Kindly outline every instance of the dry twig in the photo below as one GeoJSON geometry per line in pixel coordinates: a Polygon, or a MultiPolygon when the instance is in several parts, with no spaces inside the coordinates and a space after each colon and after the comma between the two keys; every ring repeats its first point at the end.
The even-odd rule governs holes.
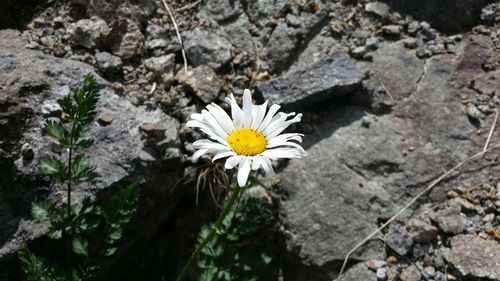
{"type": "Polygon", "coordinates": [[[166,2],[167,1],[163,0],[162,1],[166,10],[169,15],[172,22],[174,26],[179,43],[181,47],[182,57],[183,55],[184,67],[187,74],[188,69],[187,66],[187,60],[182,39],[180,35],[176,21],[173,14],[172,10],[166,2]]]}
{"type": "Polygon", "coordinates": [[[389,97],[391,101],[391,105],[395,105],[396,103],[396,102],[393,97],[391,93],[387,88],[383,82],[380,82],[380,84],[385,91],[389,97]]]}
{"type": "Polygon", "coordinates": [[[496,126],[497,121],[498,119],[499,113],[498,109],[497,109],[494,120],[491,127],[490,131],[483,149],[483,151],[486,151],[488,147],[492,136],[494,131],[494,129],[496,126]]]}
{"type": "Polygon", "coordinates": [[[375,235],[385,228],[412,205],[421,197],[431,190],[434,187],[444,179],[451,174],[461,167],[466,163],[481,157],[486,153],[493,150],[500,148],[500,143],[497,143],[496,145],[488,149],[482,151],[474,155],[467,158],[440,176],[419,193],[407,204],[402,208],[393,216],[386,222],[381,226],[369,235],[348,252],[345,258],[337,279],[337,280],[341,277],[344,270],[351,254],[352,254],[359,248],[371,239],[375,235]]]}

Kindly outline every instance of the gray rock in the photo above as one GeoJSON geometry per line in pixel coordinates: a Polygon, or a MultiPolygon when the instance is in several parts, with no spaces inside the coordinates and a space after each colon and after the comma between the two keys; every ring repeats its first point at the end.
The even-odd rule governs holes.
{"type": "Polygon", "coordinates": [[[444,45],[442,44],[436,44],[434,45],[429,45],[428,48],[429,50],[432,54],[433,55],[441,54],[445,52],[446,50],[444,45]]]}
{"type": "Polygon", "coordinates": [[[114,77],[121,76],[122,74],[123,63],[120,57],[115,56],[110,54],[106,52],[99,52],[95,54],[95,56],[97,67],[100,73],[105,77],[114,77]]]}
{"type": "Polygon", "coordinates": [[[156,57],[152,57],[144,61],[144,65],[146,69],[152,72],[157,79],[163,83],[169,84],[173,80],[175,68],[175,54],[169,54],[164,56],[156,57]]]}
{"type": "Polygon", "coordinates": [[[252,36],[248,30],[250,25],[247,18],[241,16],[237,21],[229,23],[223,26],[224,31],[228,39],[235,48],[240,48],[248,54],[255,54],[255,42],[252,36]]]}
{"type": "Polygon", "coordinates": [[[423,45],[418,48],[417,48],[416,52],[416,56],[421,59],[430,57],[432,55],[431,51],[426,48],[425,45],[423,45]]]}
{"type": "Polygon", "coordinates": [[[346,271],[339,280],[340,281],[357,281],[361,280],[366,281],[376,281],[377,277],[375,273],[371,271],[366,267],[365,263],[361,262],[353,266],[346,271]]]}
{"type": "Polygon", "coordinates": [[[129,59],[136,56],[141,56],[145,49],[145,39],[138,25],[133,21],[127,18],[119,17],[111,23],[111,31],[107,39],[107,44],[111,46],[112,53],[125,59],[129,59]]]}
{"type": "MultiPolygon", "coordinates": [[[[84,74],[93,73],[91,65],[71,60],[57,58],[35,51],[24,49],[25,42],[21,38],[19,32],[3,29],[0,33],[0,61],[8,61],[10,67],[3,70],[0,79],[0,107],[9,109],[0,113],[0,132],[0,163],[2,171],[6,171],[5,177],[0,178],[0,247],[0,259],[13,254],[25,243],[45,233],[48,227],[30,222],[30,208],[32,201],[47,200],[57,203],[64,201],[64,197],[49,179],[39,174],[36,168],[36,164],[41,156],[56,153],[65,157],[67,152],[54,148],[53,141],[46,136],[42,135],[41,128],[46,117],[41,113],[44,101],[59,100],[71,90],[80,85],[84,74]],[[29,143],[33,151],[33,159],[22,158],[23,143],[29,143]]],[[[172,209],[165,210],[162,206],[175,206],[176,199],[172,198],[173,184],[183,173],[183,166],[180,160],[165,161],[161,159],[165,152],[159,151],[157,155],[147,149],[138,128],[142,123],[159,124],[167,128],[165,136],[166,147],[178,148],[180,144],[178,133],[179,122],[158,109],[150,109],[134,106],[130,102],[114,93],[110,84],[95,74],[101,93],[97,109],[99,115],[110,115],[112,122],[105,124],[97,122],[91,125],[91,129],[95,138],[95,144],[85,152],[90,162],[96,165],[100,177],[92,183],[79,185],[74,191],[75,198],[81,199],[113,187],[126,186],[129,182],[137,181],[141,183],[141,205],[137,214],[141,219],[134,225],[139,228],[148,230],[139,236],[130,236],[126,247],[144,245],[142,241],[148,241],[164,218],[168,216],[172,209]],[[153,160],[149,162],[142,161],[141,153],[147,152],[153,160]]]]}
{"type": "Polygon", "coordinates": [[[419,30],[420,26],[418,21],[413,21],[408,25],[408,29],[407,30],[409,34],[414,34],[419,30]]]}
{"type": "Polygon", "coordinates": [[[471,225],[471,223],[465,216],[465,215],[460,212],[460,207],[451,206],[438,213],[437,222],[439,227],[442,231],[446,233],[457,234],[462,233],[468,229],[471,225]]]}
{"type": "Polygon", "coordinates": [[[386,281],[387,279],[387,269],[385,268],[378,268],[376,271],[377,280],[380,281],[386,281]]]}
{"type": "Polygon", "coordinates": [[[146,45],[147,49],[152,50],[159,48],[165,48],[169,46],[170,41],[170,37],[168,32],[164,27],[154,24],[149,24],[146,29],[146,45]]]}
{"type": "MultiPolygon", "coordinates": [[[[300,26],[290,26],[285,23],[279,22],[273,30],[268,40],[267,41],[264,37],[265,47],[264,57],[270,70],[274,73],[280,73],[289,70],[298,55],[302,52],[301,48],[306,48],[315,35],[325,26],[328,20],[328,14],[325,9],[320,9],[320,11],[316,13],[304,13],[300,15],[301,21],[300,26]]],[[[317,1],[318,7],[322,6],[317,1]]]]}
{"type": "Polygon", "coordinates": [[[365,42],[365,46],[370,50],[374,50],[378,49],[379,45],[379,41],[377,37],[369,37],[365,42]]]}
{"type": "Polygon", "coordinates": [[[342,96],[358,87],[365,76],[363,72],[358,69],[348,55],[340,52],[337,52],[307,67],[295,70],[283,76],[272,79],[256,86],[256,91],[261,94],[267,100],[284,106],[295,107],[306,104],[318,103],[333,98],[342,96]]]}
{"type": "Polygon", "coordinates": [[[488,5],[482,9],[481,12],[481,20],[487,23],[491,23],[494,22],[495,18],[495,12],[493,9],[492,5],[488,5]]]}
{"type": "Polygon", "coordinates": [[[400,275],[400,277],[401,281],[420,281],[422,277],[420,272],[417,267],[413,265],[409,265],[408,267],[404,268],[400,275]]]}
{"type": "Polygon", "coordinates": [[[404,46],[410,49],[414,49],[418,46],[418,42],[417,39],[413,38],[405,38],[403,41],[404,46]]]}
{"type": "Polygon", "coordinates": [[[284,70],[289,65],[291,56],[293,55],[300,42],[299,43],[298,35],[299,31],[297,29],[290,27],[285,23],[279,23],[274,29],[267,45],[265,56],[270,66],[273,71],[278,72],[284,70]]]}
{"type": "MultiPolygon", "coordinates": [[[[373,62],[357,62],[359,68],[373,73],[369,79],[378,85],[384,84],[396,102],[387,113],[372,117],[363,106],[334,104],[324,101],[321,107],[303,108],[305,115],[315,120],[312,132],[304,140],[304,145],[309,155],[304,159],[290,161],[279,174],[283,195],[281,205],[287,249],[296,254],[303,264],[318,266],[343,260],[347,252],[378,227],[379,218],[392,217],[402,202],[406,202],[443,172],[444,167],[449,167],[482,149],[475,127],[463,112],[463,104],[459,94],[465,88],[449,86],[462,81],[461,75],[467,74],[470,80],[488,75],[478,71],[469,75],[470,67],[465,67],[461,55],[445,54],[432,57],[425,63],[417,58],[400,43],[383,43],[373,54],[373,62]],[[362,125],[365,115],[373,118],[368,127],[362,125]]],[[[498,167],[461,175],[442,183],[442,190],[457,184],[463,185],[472,178],[477,182],[480,178],[487,181],[491,174],[499,171],[498,167]]],[[[381,246],[377,241],[372,241],[354,254],[352,258],[376,258],[381,246]]],[[[293,87],[286,88],[283,82],[283,92],[293,93],[293,87]]]]}
{"type": "Polygon", "coordinates": [[[371,70],[373,73],[372,77],[377,81],[377,86],[379,86],[381,81],[383,81],[384,85],[388,90],[396,101],[409,96],[417,90],[417,82],[423,76],[424,65],[422,61],[417,58],[399,43],[382,43],[379,48],[373,54],[373,63],[360,63],[361,68],[366,71],[371,70]],[[405,87],[401,87],[401,81],[408,81],[407,86],[405,87]],[[398,71],[388,72],[387,69],[398,69],[398,71]],[[369,70],[366,66],[370,65],[369,70]]]}
{"type": "Polygon", "coordinates": [[[419,33],[419,37],[423,40],[426,41],[430,41],[435,39],[436,37],[435,33],[432,29],[428,28],[422,28],[419,33]]]}
{"type": "Polygon", "coordinates": [[[354,48],[351,52],[351,55],[355,58],[363,58],[368,51],[366,47],[364,46],[354,48]]]}
{"type": "Polygon", "coordinates": [[[175,79],[181,84],[203,101],[206,104],[210,103],[215,100],[218,96],[222,88],[222,82],[213,69],[205,65],[203,65],[190,70],[186,73],[184,69],[182,69],[176,74],[175,79]]]}
{"type": "Polygon", "coordinates": [[[204,6],[204,7],[208,13],[214,20],[219,21],[226,21],[234,18],[239,16],[243,11],[243,7],[242,3],[238,0],[208,0],[204,6]]]}
{"type": "Polygon", "coordinates": [[[479,120],[485,117],[484,115],[473,103],[469,103],[466,108],[466,112],[469,117],[475,120],[479,120]]]}
{"type": "Polygon", "coordinates": [[[188,31],[183,33],[184,46],[188,59],[194,66],[207,65],[215,69],[218,69],[231,61],[232,57],[232,45],[226,38],[210,31],[199,28],[195,28],[194,30],[188,31]]]}
{"type": "Polygon", "coordinates": [[[425,222],[419,219],[411,219],[408,223],[407,228],[410,236],[414,242],[419,243],[428,243],[434,241],[437,237],[438,232],[437,228],[432,225],[425,222]]]}
{"type": "Polygon", "coordinates": [[[498,242],[491,240],[485,240],[473,235],[459,235],[451,238],[451,250],[447,258],[449,265],[453,266],[461,276],[471,278],[486,278],[489,280],[500,280],[500,245],[498,242]]]}
{"type": "Polygon", "coordinates": [[[384,240],[387,246],[398,254],[398,255],[403,256],[407,255],[411,250],[413,246],[413,240],[405,233],[397,228],[393,227],[391,227],[388,232],[389,233],[385,234],[384,240]]]}
{"type": "Polygon", "coordinates": [[[432,266],[428,266],[424,267],[424,272],[427,277],[431,277],[431,278],[436,276],[436,271],[434,267],[432,266]]]}
{"type": "Polygon", "coordinates": [[[371,2],[366,4],[365,9],[366,11],[377,15],[383,18],[384,18],[388,17],[390,12],[390,8],[386,3],[375,1],[376,2],[371,2]]]}
{"type": "Polygon", "coordinates": [[[382,26],[382,31],[383,31],[385,35],[395,37],[399,37],[399,36],[403,30],[402,26],[398,25],[384,25],[386,26],[382,26]]]}
{"type": "Polygon", "coordinates": [[[94,48],[101,45],[104,38],[110,34],[110,30],[105,21],[97,17],[91,17],[93,18],[80,20],[77,22],[72,24],[68,30],[68,34],[70,35],[70,41],[73,45],[78,46],[84,47],[90,49],[94,48]]]}

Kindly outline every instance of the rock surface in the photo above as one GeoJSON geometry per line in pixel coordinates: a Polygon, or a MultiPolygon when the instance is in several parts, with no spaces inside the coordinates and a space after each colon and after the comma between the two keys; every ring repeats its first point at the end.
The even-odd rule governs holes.
{"type": "MultiPolygon", "coordinates": [[[[39,52],[24,49],[24,42],[16,31],[0,31],[0,58],[3,73],[0,77],[0,107],[5,108],[0,115],[2,141],[0,143],[0,159],[2,171],[9,171],[7,175],[0,180],[0,257],[14,253],[25,240],[44,233],[42,229],[26,229],[26,220],[30,219],[30,202],[37,200],[46,199],[58,202],[64,200],[64,193],[37,172],[36,168],[37,158],[47,154],[66,155],[47,137],[42,136],[41,128],[46,117],[57,117],[61,114],[56,102],[81,83],[82,77],[87,73],[93,73],[93,68],[84,63],[47,56],[39,52]],[[33,151],[33,158],[22,157],[21,150],[23,144],[29,144],[33,151]]],[[[178,134],[178,121],[159,110],[147,110],[143,107],[137,107],[115,94],[106,81],[97,76],[98,82],[101,88],[101,95],[97,110],[99,115],[106,115],[108,122],[93,124],[92,129],[95,136],[95,143],[91,151],[86,152],[90,162],[97,165],[97,171],[101,176],[94,183],[75,189],[75,198],[80,200],[87,196],[93,196],[101,190],[114,186],[121,186],[134,181],[142,182],[144,188],[142,195],[145,199],[151,196],[157,199],[161,198],[153,188],[169,179],[175,178],[180,166],[180,159],[162,159],[166,148],[177,148],[180,144],[178,134]],[[160,143],[146,145],[138,129],[143,123],[160,124],[165,127],[160,143]],[[166,170],[170,167],[171,172],[164,173],[164,178],[152,178],[148,170],[160,167],[166,170]]],[[[155,204],[142,206],[142,216],[157,205],[155,204]]],[[[156,226],[153,219],[151,226],[156,226]]]]}
{"type": "MultiPolygon", "coordinates": [[[[390,114],[375,116],[356,106],[327,106],[322,113],[304,113],[322,116],[316,120],[327,120],[314,124],[314,132],[306,138],[305,145],[309,154],[304,161],[293,161],[281,172],[282,184],[286,198],[283,202],[284,220],[288,227],[285,233],[288,248],[296,250],[303,263],[319,266],[341,259],[353,246],[376,228],[377,219],[394,213],[401,201],[396,199],[408,192],[413,193],[434,178],[446,167],[477,152],[479,148],[474,140],[476,130],[462,110],[462,102],[458,94],[460,88],[451,86],[461,79],[460,73],[465,70],[460,68],[460,63],[468,54],[457,55],[444,55],[427,60],[425,65],[412,57],[383,56],[372,63],[362,63],[361,67],[372,72],[373,78],[384,84],[398,103],[392,107],[390,114]],[[395,66],[387,68],[378,67],[384,59],[395,66]],[[396,79],[407,82],[406,87],[396,87],[396,79]],[[406,71],[410,67],[414,67],[415,71],[406,71]]],[[[372,257],[377,243],[373,243],[361,252],[356,253],[354,257],[363,258],[372,257]]],[[[395,44],[388,47],[395,53],[407,52],[402,45],[395,44]]],[[[381,46],[382,53],[387,47],[381,46]]],[[[475,177],[481,178],[481,172],[475,177]]]]}
{"type": "Polygon", "coordinates": [[[184,46],[189,60],[194,66],[207,65],[215,69],[218,69],[229,62],[232,57],[232,50],[231,43],[225,38],[215,33],[198,28],[183,34],[184,40],[184,46]]]}
{"type": "Polygon", "coordinates": [[[476,278],[486,278],[490,280],[496,280],[500,279],[500,246],[498,242],[489,240],[485,240],[473,235],[461,235],[454,237],[451,241],[451,250],[447,259],[453,267],[457,269],[460,274],[465,277],[476,278]]]}
{"type": "Polygon", "coordinates": [[[343,53],[337,52],[310,66],[292,71],[284,76],[278,77],[257,85],[256,91],[262,95],[265,100],[287,107],[296,107],[306,104],[312,105],[318,103],[334,98],[339,98],[356,89],[360,84],[364,77],[364,73],[356,67],[353,60],[343,53]]]}
{"type": "MultiPolygon", "coordinates": [[[[263,205],[254,217],[261,223],[257,236],[237,243],[268,251],[273,260],[258,280],[332,281],[344,254],[444,171],[482,148],[499,104],[500,72],[498,57],[500,3],[463,0],[298,1],[294,0],[187,0],[169,1],[188,51],[188,73],[183,72],[183,59],[175,28],[160,1],[132,0],[72,0],[68,1],[0,0],[0,10],[15,11],[0,18],[0,28],[14,26],[22,30],[21,39],[1,34],[0,79],[10,93],[0,91],[0,170],[8,173],[0,181],[0,246],[12,252],[20,242],[43,234],[46,226],[29,222],[29,206],[32,201],[45,198],[58,201],[64,195],[33,170],[40,153],[65,153],[39,134],[44,119],[61,115],[57,97],[70,92],[85,72],[95,69],[112,83],[99,79],[103,92],[98,119],[93,128],[98,134],[98,150],[111,147],[113,151],[92,151],[104,172],[113,175],[78,193],[79,198],[99,190],[98,197],[112,192],[106,182],[140,180],[144,186],[139,216],[131,228],[111,270],[113,280],[157,280],[170,277],[189,256],[201,225],[212,220],[217,211],[207,190],[200,190],[200,207],[191,186],[172,189],[193,151],[192,142],[201,137],[183,126],[193,112],[199,112],[207,102],[215,102],[227,109],[223,101],[228,92],[241,93],[244,88],[254,88],[260,95],[285,105],[284,111],[304,112],[303,121],[289,130],[303,132],[308,159],[276,163],[279,182],[248,194],[260,198],[263,205]],[[330,66],[327,61],[340,54],[347,63],[330,66]],[[32,70],[21,60],[34,61],[32,70]],[[337,87],[341,80],[354,82],[337,87]],[[180,137],[173,128],[180,124],[180,137]]],[[[408,212],[379,235],[391,238],[392,227],[396,226],[405,241],[414,243],[399,254],[375,238],[353,255],[352,259],[373,259],[367,268],[363,260],[349,270],[353,280],[446,280],[469,281],[473,276],[462,276],[448,260],[450,240],[465,233],[493,241],[500,240],[498,189],[498,153],[490,152],[485,157],[464,166],[417,201],[408,212]]],[[[185,177],[192,179],[199,166],[187,167],[185,177]]],[[[493,130],[492,143],[500,139],[499,130],[493,130]]],[[[197,272],[192,270],[190,278],[194,280],[197,272]]]]}

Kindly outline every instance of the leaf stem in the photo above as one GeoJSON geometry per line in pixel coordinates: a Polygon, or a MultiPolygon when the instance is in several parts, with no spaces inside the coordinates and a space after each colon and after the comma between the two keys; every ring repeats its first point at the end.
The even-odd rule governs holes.
{"type": "Polygon", "coordinates": [[[198,246],[192,254],[175,281],[182,281],[184,278],[188,270],[198,257],[203,249],[207,244],[209,242],[214,238],[221,226],[225,218],[234,206],[238,201],[238,199],[244,190],[244,188],[236,185],[236,187],[231,195],[222,212],[219,216],[215,224],[212,228],[207,236],[198,246]]]}
{"type": "MultiPolygon", "coordinates": [[[[70,134],[70,142],[68,158],[68,168],[67,191],[67,219],[70,220],[71,218],[71,193],[73,176],[72,173],[72,168],[73,146],[75,126],[76,123],[72,123],[70,134]]],[[[71,256],[71,241],[72,223],[69,223],[69,231],[66,232],[66,236],[67,244],[66,248],[68,273],[68,278],[71,278],[72,265],[71,256]]]]}

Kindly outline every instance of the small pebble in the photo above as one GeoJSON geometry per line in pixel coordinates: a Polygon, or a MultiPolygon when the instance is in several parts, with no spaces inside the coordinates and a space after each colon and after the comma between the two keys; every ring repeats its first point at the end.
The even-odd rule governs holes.
{"type": "Polygon", "coordinates": [[[22,145],[21,149],[21,153],[24,160],[29,160],[33,159],[34,155],[34,152],[32,146],[28,143],[26,143],[22,145]]]}
{"type": "Polygon", "coordinates": [[[436,271],[434,267],[432,266],[426,266],[424,269],[424,271],[427,276],[434,277],[436,275],[436,271]]]}
{"type": "Polygon", "coordinates": [[[383,281],[387,280],[387,269],[385,268],[378,268],[376,273],[377,279],[379,281],[383,281]]]}

